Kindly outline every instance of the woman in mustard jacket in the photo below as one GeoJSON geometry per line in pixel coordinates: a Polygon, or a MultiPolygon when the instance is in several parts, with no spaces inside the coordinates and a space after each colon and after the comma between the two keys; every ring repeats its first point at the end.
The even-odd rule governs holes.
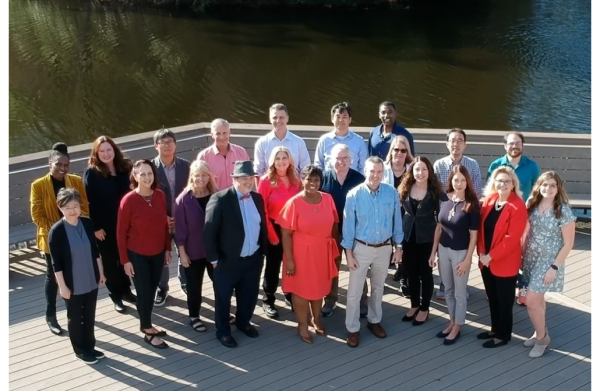
{"type": "Polygon", "coordinates": [[[48,243],[48,236],[50,229],[62,216],[56,202],[56,196],[61,188],[76,188],[82,197],[81,210],[83,216],[89,216],[88,202],[81,176],[68,174],[70,160],[66,144],[62,143],[55,143],[49,158],[49,173],[33,182],[31,186],[30,203],[32,220],[37,225],[37,246],[44,254],[47,266],[45,285],[46,309],[46,321],[52,333],[58,335],[62,334],[62,330],[56,319],[56,299],[58,287],[53,268],[48,243]]]}

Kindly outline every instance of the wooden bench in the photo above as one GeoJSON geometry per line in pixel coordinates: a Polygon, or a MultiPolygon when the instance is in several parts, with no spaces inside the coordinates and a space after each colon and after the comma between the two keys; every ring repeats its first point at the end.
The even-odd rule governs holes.
{"type": "MultiPolygon", "coordinates": [[[[591,135],[582,135],[547,133],[525,133],[526,141],[524,153],[538,163],[542,171],[554,170],[562,177],[571,199],[571,207],[585,211],[591,210],[591,135]]],[[[14,157],[9,161],[9,245],[28,243],[35,239],[35,225],[31,222],[29,199],[31,182],[48,172],[48,151],[39,153],[14,157]]],[[[498,157],[504,155],[503,138],[505,132],[489,131],[465,130],[467,134],[467,146],[465,154],[477,160],[481,166],[482,175],[485,179],[489,164],[498,157]]],[[[177,155],[190,160],[195,159],[199,151],[212,143],[209,123],[199,123],[171,129],[178,135],[177,155]]],[[[417,154],[428,157],[432,162],[448,154],[445,144],[447,130],[435,129],[409,129],[414,137],[417,154]]],[[[156,152],[153,146],[153,131],[114,139],[131,160],[156,157],[156,152]]],[[[252,160],[255,141],[270,130],[269,125],[243,124],[231,124],[232,132],[231,142],[245,147],[252,160]]],[[[312,161],[319,136],[330,130],[330,127],[290,125],[290,130],[305,140],[312,161]]],[[[86,166],[91,148],[91,143],[70,147],[71,163],[69,172],[81,175],[86,166]]],[[[366,139],[371,128],[357,127],[352,129],[366,139]]]]}

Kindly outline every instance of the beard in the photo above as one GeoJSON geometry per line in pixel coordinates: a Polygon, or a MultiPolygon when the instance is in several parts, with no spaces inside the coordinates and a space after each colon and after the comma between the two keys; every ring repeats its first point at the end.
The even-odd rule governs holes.
{"type": "Polygon", "coordinates": [[[522,150],[520,150],[511,149],[508,154],[512,157],[518,157],[522,155],[522,150]]]}

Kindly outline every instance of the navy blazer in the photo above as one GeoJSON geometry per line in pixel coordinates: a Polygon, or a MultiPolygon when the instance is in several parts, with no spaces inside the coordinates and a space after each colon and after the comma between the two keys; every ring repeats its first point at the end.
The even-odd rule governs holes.
{"type": "Polygon", "coordinates": [[[175,220],[175,241],[177,246],[184,246],[187,254],[191,260],[197,260],[206,258],[206,253],[203,236],[205,223],[205,211],[201,208],[197,199],[193,194],[192,190],[185,190],[176,198],[176,206],[174,214],[175,220]]]}
{"type": "MultiPolygon", "coordinates": [[[[186,187],[189,176],[190,168],[190,162],[184,158],[175,157],[176,165],[175,176],[176,174],[175,185],[175,194],[179,195],[183,190],[186,187]]],[[[158,173],[159,189],[165,193],[167,206],[167,215],[172,218],[174,211],[171,210],[173,201],[174,201],[171,197],[171,192],[167,177],[162,165],[159,155],[152,161],[154,163],[157,169],[158,173]]]]}
{"type": "MultiPolygon", "coordinates": [[[[204,231],[204,243],[208,261],[211,262],[218,261],[218,267],[228,271],[233,271],[238,264],[243,245],[245,234],[242,215],[236,190],[233,186],[212,195],[206,208],[206,217],[204,231]]],[[[260,250],[265,256],[268,246],[268,242],[264,203],[261,195],[252,191],[250,194],[255,204],[261,219],[259,241],[260,250]]]]}
{"type": "MultiPolygon", "coordinates": [[[[63,272],[63,276],[66,284],[69,290],[73,291],[73,281],[72,266],[71,251],[65,226],[66,223],[64,219],[61,219],[53,225],[49,232],[49,246],[54,272],[63,272]]],[[[99,281],[100,276],[97,261],[100,256],[97,246],[96,238],[94,232],[94,224],[91,219],[81,216],[80,218],[90,243],[92,254],[93,265],[96,281],[99,281]]]]}

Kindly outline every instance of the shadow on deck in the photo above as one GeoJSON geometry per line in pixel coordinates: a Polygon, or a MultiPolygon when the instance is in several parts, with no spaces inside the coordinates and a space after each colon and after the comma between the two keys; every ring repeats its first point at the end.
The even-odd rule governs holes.
{"type": "MultiPolygon", "coordinates": [[[[562,390],[591,390],[591,238],[585,226],[579,226],[575,247],[568,258],[565,293],[550,295],[547,311],[548,324],[554,349],[539,359],[530,359],[521,342],[534,332],[524,307],[514,306],[514,340],[506,346],[490,350],[482,348],[475,335],[489,324],[489,312],[480,274],[474,261],[469,284],[468,320],[461,333],[461,339],[454,346],[445,346],[434,335],[445,326],[448,318],[444,301],[432,300],[430,321],[418,327],[399,321],[410,306],[409,300],[398,295],[398,284],[392,281],[390,272],[384,295],[384,316],[382,323],[388,334],[387,339],[377,339],[363,326],[360,346],[352,350],[345,345],[344,311],[348,272],[343,265],[340,277],[340,302],[332,317],[324,319],[328,337],[313,336],[314,345],[303,344],[296,334],[294,315],[283,305],[283,296],[279,295],[280,320],[269,320],[258,305],[253,320],[261,334],[258,339],[250,339],[234,329],[233,333],[240,346],[232,350],[223,347],[215,338],[212,319],[214,307],[212,288],[208,280],[203,286],[204,302],[201,315],[209,331],[202,335],[189,328],[185,300],[176,277],[176,264],[171,265],[171,295],[164,307],[157,308],[153,318],[155,324],[169,331],[167,340],[171,348],[164,351],[150,350],[142,340],[136,311],[131,306],[126,314],[115,313],[105,288],[101,288],[97,309],[96,335],[98,349],[105,351],[107,357],[92,367],[75,360],[68,337],[51,335],[44,322],[44,284],[45,262],[37,253],[22,256],[20,261],[10,263],[9,310],[9,390],[35,390],[107,389],[176,390],[186,388],[225,390],[388,390],[392,389],[413,390],[562,390]]],[[[57,301],[59,323],[66,328],[66,313],[61,298],[57,301]]]]}

